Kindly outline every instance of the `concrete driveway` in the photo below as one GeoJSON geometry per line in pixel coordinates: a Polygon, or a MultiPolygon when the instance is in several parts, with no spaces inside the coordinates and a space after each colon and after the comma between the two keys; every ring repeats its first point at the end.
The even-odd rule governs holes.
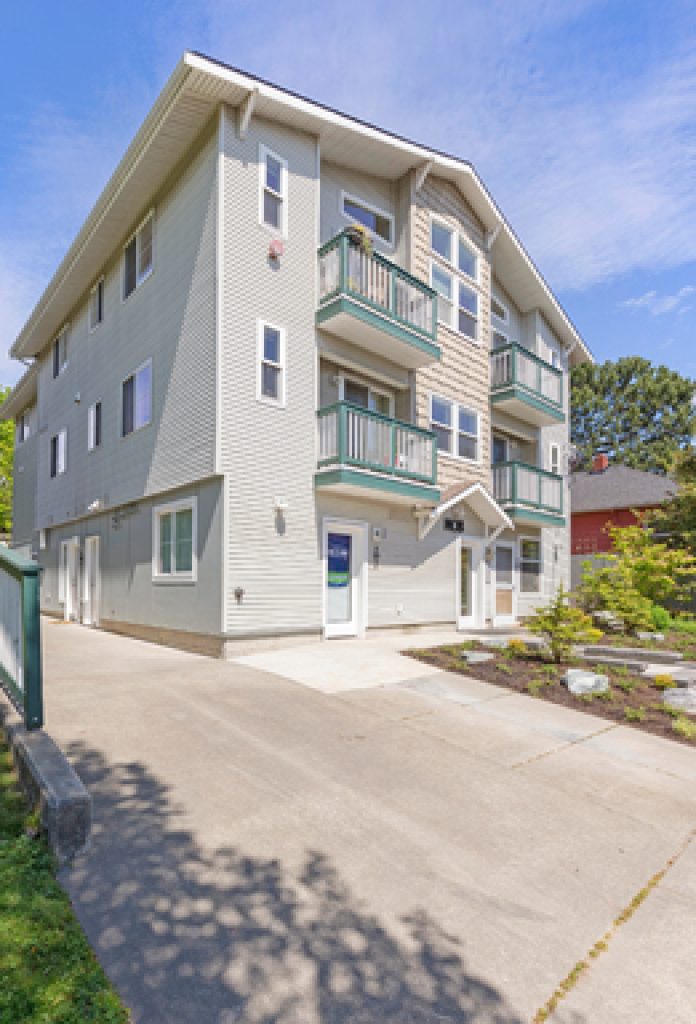
{"type": "MultiPolygon", "coordinates": [[[[515,1024],[531,1021],[563,980],[651,879],[651,892],[550,1017],[557,1024],[693,1024],[693,951],[696,947],[696,850],[689,840],[696,822],[696,751],[585,715],[444,673],[413,674],[390,685],[328,693],[246,664],[226,664],[50,621],[44,628],[47,729],[64,746],[94,796],[95,830],[92,851],[61,876],[98,955],[139,1024],[428,1024],[436,1022],[515,1024]]],[[[338,665],[345,649],[339,642],[330,653],[338,665]]]]}

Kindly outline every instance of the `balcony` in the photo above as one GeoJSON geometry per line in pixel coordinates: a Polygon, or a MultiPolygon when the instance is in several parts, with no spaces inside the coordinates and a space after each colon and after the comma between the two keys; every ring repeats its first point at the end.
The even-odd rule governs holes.
{"type": "Polygon", "coordinates": [[[340,402],[318,411],[318,471],[315,477],[316,488],[328,488],[333,492],[410,504],[415,503],[436,504],[439,499],[439,491],[436,486],[437,464],[436,439],[434,433],[345,402],[340,402]]]}
{"type": "Polygon", "coordinates": [[[563,407],[563,374],[561,370],[546,362],[517,343],[510,343],[495,349],[491,353],[491,403],[496,407],[524,421],[543,426],[565,421],[565,415],[563,407]]]}
{"type": "Polygon", "coordinates": [[[317,324],[350,342],[382,356],[400,366],[413,370],[440,360],[440,350],[436,342],[437,331],[436,292],[377,252],[367,253],[352,237],[349,231],[344,231],[319,249],[319,306],[316,316],[317,324]]]}
{"type": "Polygon", "coordinates": [[[492,465],[492,469],[494,497],[512,519],[521,522],[536,523],[542,525],[565,525],[563,506],[563,477],[520,462],[512,461],[492,465]]]}

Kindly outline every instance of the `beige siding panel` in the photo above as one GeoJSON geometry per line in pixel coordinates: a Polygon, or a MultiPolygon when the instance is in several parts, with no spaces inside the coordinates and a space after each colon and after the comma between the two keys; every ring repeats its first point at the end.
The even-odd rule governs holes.
{"type": "Polygon", "coordinates": [[[435,214],[466,236],[478,253],[480,270],[479,287],[479,345],[440,324],[438,328],[438,341],[442,354],[441,361],[416,373],[416,412],[418,425],[429,427],[429,396],[434,393],[458,402],[479,413],[481,426],[480,461],[475,463],[440,454],[438,461],[438,482],[443,489],[464,480],[476,479],[489,485],[489,450],[490,428],[489,399],[490,295],[491,278],[489,259],[483,245],[483,232],[471,209],[459,192],[451,184],[429,176],[422,188],[414,195],[411,210],[411,254],[412,272],[423,280],[429,281],[430,253],[430,217],[435,214]]]}
{"type": "Polygon", "coordinates": [[[68,368],[58,379],[53,380],[50,349],[41,360],[38,382],[39,436],[37,503],[38,527],[46,527],[86,513],[89,504],[99,499],[106,507],[125,504],[211,475],[215,469],[215,298],[216,140],[209,130],[161,194],[143,205],[143,216],[151,205],[155,207],[154,268],[149,278],[124,302],[122,248],[105,268],[95,267],[95,278],[105,273],[105,321],[93,332],[88,331],[87,296],[71,317],[68,342],[68,368]],[[151,357],[153,364],[153,401],[151,425],[121,439],[121,381],[151,357]],[[48,476],[50,437],[64,427],[68,433],[67,474],[53,480],[48,476]],[[90,404],[102,401],[102,448],[87,452],[87,417],[90,404]]]}
{"type": "Polygon", "coordinates": [[[321,627],[321,573],[317,541],[313,478],[316,467],[316,368],[315,295],[319,189],[317,147],[313,138],[253,117],[245,140],[238,139],[234,111],[228,110],[224,121],[224,224],[222,349],[221,354],[223,403],[221,433],[222,470],[228,477],[227,595],[226,628],[231,635],[321,627]],[[278,267],[269,262],[268,249],[274,234],[259,223],[259,144],[263,144],[288,161],[289,177],[288,237],[278,267]],[[285,408],[273,407],[256,399],[258,317],[284,328],[287,336],[287,403],[285,408]],[[289,504],[281,517],[274,508],[276,498],[289,504]],[[234,596],[237,589],[244,591],[239,601],[234,596]]]}

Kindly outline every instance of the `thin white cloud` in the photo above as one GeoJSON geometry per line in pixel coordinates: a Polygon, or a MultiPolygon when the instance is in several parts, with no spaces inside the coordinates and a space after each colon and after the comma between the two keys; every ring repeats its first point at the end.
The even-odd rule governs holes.
{"type": "Polygon", "coordinates": [[[621,306],[631,309],[645,309],[654,316],[664,315],[670,313],[682,313],[688,311],[691,307],[687,300],[696,293],[696,286],[686,285],[673,294],[660,295],[654,290],[650,290],[639,296],[630,298],[621,302],[621,306]]]}

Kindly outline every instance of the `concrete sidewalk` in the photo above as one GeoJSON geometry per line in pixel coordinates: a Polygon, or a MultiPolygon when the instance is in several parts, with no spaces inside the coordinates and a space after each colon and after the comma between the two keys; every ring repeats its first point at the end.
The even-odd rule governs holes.
{"type": "MultiPolygon", "coordinates": [[[[446,673],[411,674],[393,685],[328,694],[245,664],[225,664],[71,626],[45,624],[47,729],[63,744],[93,794],[96,824],[92,851],[62,876],[89,937],[138,1024],[382,1024],[458,1023],[515,1024],[528,1021],[640,890],[669,862],[696,824],[696,751],[621,726],[446,673]]],[[[554,1018],[560,1024],[690,1024],[694,1020],[690,955],[696,909],[691,845],[560,1006],[554,1018]]],[[[331,648],[338,664],[344,645],[331,648]]]]}

